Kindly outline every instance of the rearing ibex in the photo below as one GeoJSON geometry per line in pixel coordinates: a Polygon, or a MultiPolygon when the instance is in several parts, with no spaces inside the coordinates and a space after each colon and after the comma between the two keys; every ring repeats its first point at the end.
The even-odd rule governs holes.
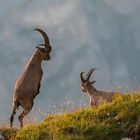
{"type": "Polygon", "coordinates": [[[89,95],[90,101],[90,105],[99,105],[106,102],[110,102],[114,99],[115,95],[115,93],[113,92],[99,91],[93,87],[95,86],[91,85],[93,84],[97,81],[92,81],[92,82],[89,80],[94,70],[95,72],[96,68],[92,68],[86,75],[86,78],[83,77],[83,73],[85,72],[81,72],[80,74],[81,82],[82,82],[81,84],[82,92],[87,93],[88,97],[89,95]]]}
{"type": "Polygon", "coordinates": [[[34,103],[33,101],[37,94],[39,94],[40,84],[40,83],[43,73],[41,66],[42,59],[43,60],[50,60],[50,56],[51,48],[48,36],[47,35],[43,30],[39,29],[33,29],[35,30],[41,33],[41,34],[44,38],[45,43],[44,44],[40,44],[35,47],[37,48],[36,50],[28,61],[24,70],[16,82],[14,91],[13,96],[13,108],[12,113],[10,119],[10,125],[12,128],[14,117],[19,106],[23,107],[24,110],[23,111],[19,116],[18,118],[20,123],[20,127],[24,126],[23,125],[23,120],[24,116],[28,114],[32,108],[34,103]],[[45,48],[42,48],[38,46],[45,46],[45,48]]]}

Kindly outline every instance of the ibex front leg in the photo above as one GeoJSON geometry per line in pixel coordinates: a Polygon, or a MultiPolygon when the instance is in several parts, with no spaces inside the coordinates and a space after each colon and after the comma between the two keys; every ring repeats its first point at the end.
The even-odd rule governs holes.
{"type": "Polygon", "coordinates": [[[97,106],[98,105],[98,101],[94,99],[92,100],[90,100],[90,104],[89,105],[93,106],[97,106]]]}

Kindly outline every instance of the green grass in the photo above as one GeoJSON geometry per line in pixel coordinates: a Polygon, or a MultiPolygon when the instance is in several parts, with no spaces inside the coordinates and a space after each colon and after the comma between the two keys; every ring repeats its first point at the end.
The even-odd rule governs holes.
{"type": "Polygon", "coordinates": [[[119,140],[124,137],[130,137],[134,139],[135,140],[139,140],[140,138],[140,93],[134,93],[136,94],[118,95],[117,95],[115,99],[112,103],[104,104],[100,106],[96,107],[91,107],[83,109],[82,108],[73,112],[69,113],[62,114],[56,115],[51,115],[46,118],[43,123],[36,125],[32,125],[23,127],[23,128],[18,130],[14,129],[6,128],[1,129],[1,131],[6,138],[13,140],[67,140],[119,140]]]}

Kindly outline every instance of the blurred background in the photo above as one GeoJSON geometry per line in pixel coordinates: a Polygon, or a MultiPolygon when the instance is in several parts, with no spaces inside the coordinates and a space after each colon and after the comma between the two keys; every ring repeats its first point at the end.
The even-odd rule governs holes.
{"type": "Polygon", "coordinates": [[[79,75],[80,71],[87,71],[94,66],[98,68],[92,77],[96,80],[95,86],[97,89],[111,91],[117,90],[125,92],[139,90],[140,78],[140,17],[140,0],[87,0],[89,1],[81,0],[20,0],[6,0],[0,3],[0,124],[8,124],[12,106],[12,96],[15,82],[22,71],[27,61],[35,50],[35,46],[43,41],[39,33],[31,31],[35,28],[40,28],[46,31],[50,39],[53,50],[51,54],[52,58],[51,61],[45,62],[42,64],[44,73],[41,85],[40,94],[36,97],[34,106],[32,111],[31,111],[29,119],[33,117],[35,121],[42,120],[48,113],[59,112],[64,112],[73,108],[84,106],[88,105],[88,97],[81,93],[80,86],[80,80],[79,75]]]}

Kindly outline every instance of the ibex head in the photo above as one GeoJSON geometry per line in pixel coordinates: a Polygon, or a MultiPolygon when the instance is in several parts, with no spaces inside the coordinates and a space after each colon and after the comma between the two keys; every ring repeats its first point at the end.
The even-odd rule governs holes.
{"type": "Polygon", "coordinates": [[[42,44],[38,44],[36,47],[39,51],[41,54],[42,59],[45,60],[50,60],[51,57],[50,56],[51,48],[48,36],[47,35],[43,30],[39,29],[33,29],[35,30],[39,32],[40,32],[44,39],[44,42],[46,43],[42,44]],[[44,46],[46,48],[38,47],[40,46],[44,46]]]}
{"type": "Polygon", "coordinates": [[[95,72],[96,68],[91,68],[93,69],[89,70],[88,74],[87,72],[85,79],[83,76],[83,73],[85,72],[82,72],[80,73],[81,83],[82,81],[81,86],[82,92],[87,92],[87,90],[88,86],[89,86],[96,82],[97,81],[90,81],[90,78],[94,70],[95,72]]]}

